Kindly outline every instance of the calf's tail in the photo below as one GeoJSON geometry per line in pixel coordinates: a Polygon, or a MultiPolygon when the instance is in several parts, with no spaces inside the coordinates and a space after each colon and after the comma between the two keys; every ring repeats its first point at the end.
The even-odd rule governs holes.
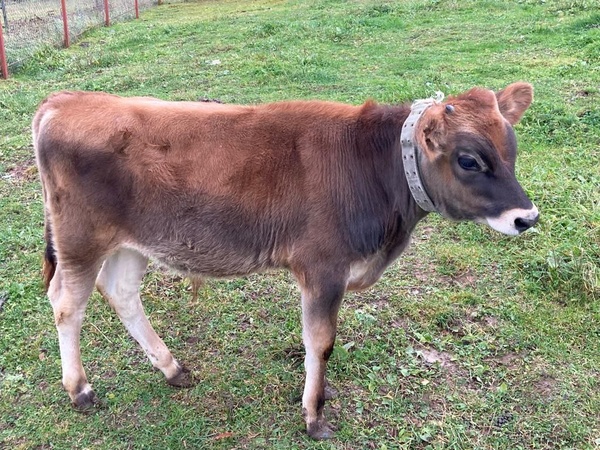
{"type": "Polygon", "coordinates": [[[53,236],[50,218],[50,213],[47,206],[48,198],[48,193],[45,181],[42,161],[46,160],[46,158],[42,158],[41,137],[44,131],[43,122],[43,118],[48,109],[50,96],[41,103],[33,119],[32,123],[33,145],[40,177],[42,188],[44,203],[44,215],[46,248],[44,254],[42,268],[42,276],[46,292],[48,291],[50,283],[55,274],[57,263],[56,252],[54,247],[53,236]]]}
{"type": "Polygon", "coordinates": [[[50,283],[55,273],[56,269],[57,260],[52,237],[52,231],[50,223],[46,217],[45,226],[45,236],[46,246],[43,263],[42,272],[44,284],[46,292],[48,291],[50,283]]]}

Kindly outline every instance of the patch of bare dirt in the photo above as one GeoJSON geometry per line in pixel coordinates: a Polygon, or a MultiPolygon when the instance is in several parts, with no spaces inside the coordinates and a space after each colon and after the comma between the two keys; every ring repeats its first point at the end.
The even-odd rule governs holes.
{"type": "Polygon", "coordinates": [[[497,362],[505,367],[510,370],[515,370],[520,367],[522,359],[522,355],[515,353],[508,353],[496,359],[497,362]]]}
{"type": "Polygon", "coordinates": [[[346,295],[344,299],[343,306],[344,308],[353,310],[358,309],[366,308],[370,310],[384,310],[390,307],[390,300],[388,296],[373,289],[373,290],[358,292],[354,292],[346,295]]]}
{"type": "Polygon", "coordinates": [[[496,318],[492,316],[486,316],[485,318],[484,316],[483,322],[489,327],[493,328],[497,328],[499,324],[499,320],[496,318]]]}
{"type": "Polygon", "coordinates": [[[542,397],[548,397],[555,393],[557,383],[556,379],[551,376],[547,374],[542,374],[539,379],[534,382],[533,386],[536,392],[542,397]]]}
{"type": "Polygon", "coordinates": [[[410,320],[404,317],[395,317],[391,322],[391,326],[394,328],[399,328],[408,331],[410,327],[410,320]]]}
{"type": "Polygon", "coordinates": [[[32,180],[37,177],[38,170],[34,158],[31,158],[27,160],[18,164],[12,168],[8,170],[6,174],[3,177],[11,181],[17,182],[24,181],[32,180]]]}
{"type": "Polygon", "coordinates": [[[416,295],[420,294],[425,286],[449,286],[463,289],[466,288],[475,288],[478,282],[478,276],[468,267],[455,274],[449,275],[440,273],[437,269],[437,265],[433,262],[413,261],[411,268],[411,273],[414,278],[419,281],[419,285],[410,288],[410,292],[416,295]]]}
{"type": "Polygon", "coordinates": [[[450,386],[457,386],[464,380],[468,378],[467,374],[464,369],[459,366],[456,361],[456,357],[450,353],[423,346],[414,347],[419,357],[423,362],[425,366],[430,367],[438,366],[440,369],[440,374],[444,383],[448,384],[450,386]]]}
{"type": "Polygon", "coordinates": [[[441,367],[450,368],[455,367],[454,357],[450,353],[436,350],[436,349],[424,347],[416,348],[416,349],[420,357],[426,365],[431,366],[437,364],[441,367]]]}
{"type": "Polygon", "coordinates": [[[456,275],[449,277],[452,284],[458,287],[475,287],[477,282],[477,278],[470,268],[467,268],[466,270],[456,275]]]}
{"type": "Polygon", "coordinates": [[[419,262],[412,267],[412,275],[419,281],[428,283],[437,284],[441,282],[449,285],[451,280],[448,276],[440,274],[436,271],[436,265],[430,262],[424,263],[419,262]]]}

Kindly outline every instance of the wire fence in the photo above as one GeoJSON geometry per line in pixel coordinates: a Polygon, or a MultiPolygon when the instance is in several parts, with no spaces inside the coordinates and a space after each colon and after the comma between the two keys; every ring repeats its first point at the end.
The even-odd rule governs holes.
{"type": "Polygon", "coordinates": [[[38,50],[47,45],[56,46],[63,45],[67,46],[85,31],[96,26],[107,25],[111,22],[131,19],[136,17],[137,11],[145,9],[161,3],[161,0],[0,0],[2,15],[0,29],[0,33],[3,37],[5,52],[6,64],[9,70],[15,69],[38,50]]]}

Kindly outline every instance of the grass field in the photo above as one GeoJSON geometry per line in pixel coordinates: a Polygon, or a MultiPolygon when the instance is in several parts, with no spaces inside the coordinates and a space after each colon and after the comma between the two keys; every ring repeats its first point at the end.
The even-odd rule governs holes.
{"type": "Polygon", "coordinates": [[[366,0],[254,1],[228,0],[166,5],[145,12],[141,20],[92,31],[69,50],[43,48],[0,88],[0,448],[21,449],[220,449],[299,448],[322,449],[599,449],[600,443],[600,17],[595,0],[414,0],[400,1],[366,0]],[[226,102],[252,103],[301,98],[318,98],[359,104],[368,98],[391,103],[433,96],[436,90],[455,94],[476,85],[498,90],[516,80],[530,81],[536,89],[535,102],[516,129],[519,140],[518,178],[542,213],[535,230],[515,239],[473,224],[451,223],[431,214],[416,230],[412,246],[370,291],[348,296],[342,306],[337,344],[329,364],[329,378],[341,395],[327,404],[325,413],[340,428],[334,441],[313,442],[305,435],[299,400],[303,382],[299,295],[291,277],[284,272],[209,282],[193,302],[188,281],[158,269],[147,274],[143,288],[146,310],[153,325],[177,357],[193,370],[199,384],[185,391],[168,387],[98,293],[91,298],[82,335],[82,353],[88,376],[103,404],[93,414],[81,415],[72,410],[60,384],[60,359],[52,312],[41,285],[40,267],[43,244],[42,198],[31,146],[30,121],[38,103],[50,92],[62,89],[102,90],[125,95],[151,95],[174,100],[208,97],[226,102]]]}

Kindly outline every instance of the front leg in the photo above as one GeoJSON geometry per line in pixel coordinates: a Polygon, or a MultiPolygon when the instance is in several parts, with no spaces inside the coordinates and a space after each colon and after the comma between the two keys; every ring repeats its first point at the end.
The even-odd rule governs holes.
{"type": "Polygon", "coordinates": [[[334,428],[326,420],[323,412],[326,395],[325,388],[326,384],[325,379],[326,364],[332,352],[335,339],[338,311],[344,292],[344,282],[337,283],[330,277],[320,276],[310,284],[310,277],[298,277],[305,282],[301,283],[303,324],[303,339],[306,353],[305,360],[306,381],[302,400],[303,412],[309,436],[316,439],[327,439],[333,436],[334,428]]]}

